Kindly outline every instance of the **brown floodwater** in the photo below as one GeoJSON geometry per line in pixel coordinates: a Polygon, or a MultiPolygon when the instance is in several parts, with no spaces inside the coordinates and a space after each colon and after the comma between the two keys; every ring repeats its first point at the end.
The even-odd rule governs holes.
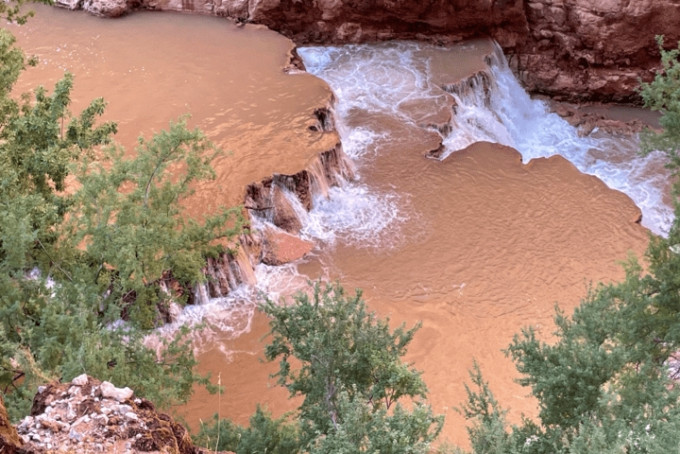
{"type": "Polygon", "coordinates": [[[103,97],[108,103],[105,118],[117,121],[120,130],[115,139],[131,151],[140,135],[148,137],[184,115],[190,115],[189,126],[201,128],[224,152],[213,162],[218,179],[203,186],[189,208],[193,214],[214,210],[219,206],[242,203],[244,186],[276,172],[287,173],[296,172],[305,166],[310,157],[333,146],[336,140],[334,135],[311,131],[307,127],[315,123],[314,110],[328,104],[331,94],[326,84],[305,73],[286,74],[283,70],[293,45],[291,41],[265,28],[252,26],[238,27],[224,19],[165,13],[139,13],[113,20],[97,18],[87,14],[36,5],[37,15],[24,26],[8,26],[28,55],[36,55],[40,60],[39,66],[28,70],[17,86],[17,91],[26,91],[39,84],[50,87],[67,71],[74,73],[73,109],[75,113],[96,97],[103,97]]]}
{"type": "MultiPolygon", "coordinates": [[[[298,267],[302,275],[338,279],[348,288],[362,288],[370,307],[397,323],[423,323],[406,357],[423,373],[435,410],[448,416],[442,439],[465,445],[466,435],[463,419],[453,410],[465,399],[464,385],[474,357],[501,403],[511,409],[510,419],[518,421],[520,413],[535,414],[535,403],[517,383],[514,368],[502,352],[522,326],[533,326],[546,339],[550,337],[555,303],[569,312],[586,293],[589,283],[622,278],[620,262],[630,250],[640,256],[647,242],[648,231],[635,222],[640,212],[626,195],[609,189],[595,177],[584,175],[562,157],[539,159],[523,165],[516,150],[481,142],[440,161],[423,157],[440,143],[432,127],[445,122],[452,102],[442,94],[427,106],[416,100],[403,108],[418,113],[418,123],[405,125],[389,117],[358,112],[348,120],[354,125],[370,124],[392,137],[359,166],[360,177],[375,193],[394,194],[401,216],[392,238],[365,245],[352,241],[322,242],[312,258],[298,267]]],[[[40,56],[41,64],[22,79],[23,89],[39,83],[52,84],[66,68],[75,74],[74,108],[82,107],[91,97],[104,96],[109,102],[107,117],[120,121],[119,141],[131,148],[137,135],[160,129],[185,112],[192,114],[191,123],[204,129],[211,138],[228,152],[216,162],[217,181],[200,188],[193,214],[211,210],[219,203],[239,203],[244,185],[274,172],[289,173],[301,169],[316,152],[329,148],[331,137],[308,130],[314,109],[327,104],[331,93],[325,83],[309,75],[283,73],[291,42],[265,29],[236,27],[221,19],[161,13],[141,13],[115,20],[101,20],[83,14],[40,8],[38,16],[23,28],[11,27],[28,53],[40,56]]],[[[219,397],[198,392],[188,405],[177,410],[192,426],[218,412],[244,425],[258,402],[266,404],[277,415],[296,407],[268,376],[276,366],[262,363],[263,336],[268,331],[265,317],[255,313],[248,332],[235,338],[227,334],[203,347],[199,369],[220,378],[226,393],[219,397]]],[[[467,48],[472,54],[442,53],[433,60],[439,83],[453,83],[464,74],[479,71],[489,46],[479,43],[467,48]]]]}

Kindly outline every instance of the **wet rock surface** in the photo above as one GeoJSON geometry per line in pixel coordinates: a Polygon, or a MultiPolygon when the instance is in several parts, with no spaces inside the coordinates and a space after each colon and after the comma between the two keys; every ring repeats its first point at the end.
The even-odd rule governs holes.
{"type": "Polygon", "coordinates": [[[264,233],[262,263],[275,266],[293,262],[306,256],[313,249],[314,244],[289,233],[277,229],[269,228],[264,233]]]}
{"type": "Polygon", "coordinates": [[[118,388],[108,382],[101,382],[85,374],[75,378],[72,383],[56,384],[40,387],[34,399],[31,414],[17,424],[16,429],[23,442],[20,450],[4,452],[49,453],[77,452],[82,453],[132,453],[151,452],[181,454],[200,454],[208,452],[193,445],[188,431],[166,414],[157,412],[153,404],[147,400],[136,397],[130,388],[118,388]]]}

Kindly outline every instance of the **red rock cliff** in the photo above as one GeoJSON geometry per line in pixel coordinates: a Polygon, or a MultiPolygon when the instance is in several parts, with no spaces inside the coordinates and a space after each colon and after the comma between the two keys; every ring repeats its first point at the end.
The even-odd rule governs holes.
{"type": "Polygon", "coordinates": [[[680,40],[680,0],[344,0],[56,0],[57,4],[73,9],[83,8],[97,15],[116,16],[135,8],[186,11],[230,17],[240,22],[251,22],[263,24],[292,38],[299,43],[342,43],[394,39],[431,39],[444,42],[485,35],[494,37],[512,57],[514,66],[523,81],[531,91],[574,100],[628,101],[632,99],[640,77],[648,78],[659,60],[654,35],[663,34],[671,44],[680,40]]]}
{"type": "Polygon", "coordinates": [[[614,101],[628,101],[634,93],[640,78],[648,79],[659,64],[659,55],[654,35],[665,35],[667,44],[675,45],[680,38],[680,0],[527,0],[525,4],[526,17],[529,25],[529,37],[514,50],[517,72],[529,90],[563,98],[614,101]]]}

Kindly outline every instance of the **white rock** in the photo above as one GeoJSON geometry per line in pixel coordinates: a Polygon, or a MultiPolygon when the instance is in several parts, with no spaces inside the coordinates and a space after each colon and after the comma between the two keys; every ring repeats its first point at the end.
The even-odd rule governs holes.
{"type": "Polygon", "coordinates": [[[88,382],[88,378],[86,374],[83,374],[76,377],[72,380],[72,384],[74,385],[81,386],[85,386],[88,382]]]}
{"type": "Polygon", "coordinates": [[[34,417],[30,416],[26,416],[19,424],[16,429],[21,433],[27,433],[29,430],[32,425],[33,427],[34,421],[34,417]]]}
{"type": "Polygon", "coordinates": [[[68,391],[69,394],[73,397],[75,397],[81,395],[81,388],[78,386],[71,386],[68,391]]]}
{"type": "Polygon", "coordinates": [[[127,413],[132,411],[132,407],[128,405],[122,404],[124,405],[119,405],[116,411],[118,414],[123,415],[127,413]]]}
{"type": "Polygon", "coordinates": [[[131,389],[127,387],[123,388],[117,388],[110,382],[105,381],[101,384],[100,388],[102,392],[102,396],[108,398],[114,399],[118,401],[118,402],[122,402],[132,397],[133,393],[131,389]]]}
{"type": "Polygon", "coordinates": [[[125,413],[125,418],[132,421],[137,421],[138,419],[138,417],[134,412],[130,411],[125,413]]]}
{"type": "Polygon", "coordinates": [[[93,418],[99,425],[104,426],[108,425],[109,420],[108,416],[104,414],[101,414],[94,418],[93,418]]]}
{"type": "Polygon", "coordinates": [[[82,434],[79,432],[73,429],[71,429],[68,436],[71,440],[80,442],[82,439],[82,434]]]}
{"type": "Polygon", "coordinates": [[[74,428],[82,423],[87,423],[90,421],[90,417],[87,415],[85,415],[81,417],[73,423],[72,423],[71,427],[74,428]]]}
{"type": "Polygon", "coordinates": [[[77,416],[77,414],[70,403],[69,402],[68,409],[66,416],[67,420],[70,421],[74,420],[77,416]]]}
{"type": "Polygon", "coordinates": [[[71,10],[75,10],[80,9],[82,4],[82,0],[55,0],[54,4],[59,7],[66,8],[71,10]]]}
{"type": "Polygon", "coordinates": [[[38,394],[42,394],[45,391],[46,387],[47,386],[39,386],[37,392],[38,394]]]}

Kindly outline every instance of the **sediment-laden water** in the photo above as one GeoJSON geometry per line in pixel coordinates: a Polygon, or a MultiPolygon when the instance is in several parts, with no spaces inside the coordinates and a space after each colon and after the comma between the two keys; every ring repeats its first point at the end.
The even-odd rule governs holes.
{"type": "MultiPolygon", "coordinates": [[[[549,338],[554,303],[571,310],[585,294],[590,282],[616,280],[624,275],[618,263],[630,250],[640,255],[646,244],[648,231],[635,222],[642,208],[644,226],[662,233],[670,221],[668,207],[661,201],[666,179],[654,157],[645,162],[635,157],[635,141],[600,133],[585,137],[525,94],[489,41],[473,41],[446,48],[402,42],[374,45],[301,49],[308,71],[321,78],[283,72],[291,42],[267,30],[237,27],[219,19],[168,14],[138,14],[114,21],[44,8],[25,28],[11,27],[29,54],[38,54],[42,63],[23,78],[21,88],[51,83],[67,68],[76,74],[75,108],[98,95],[109,100],[108,118],[120,120],[120,142],[131,148],[137,135],[159,129],[184,112],[228,153],[216,161],[217,181],[201,188],[190,213],[199,215],[222,203],[240,203],[245,185],[273,173],[294,173],[305,167],[314,154],[329,148],[337,136],[308,129],[314,109],[326,105],[333,90],[335,123],[345,150],[356,167],[356,179],[329,190],[328,197],[317,197],[311,213],[302,213],[303,235],[318,245],[306,261],[282,267],[258,266],[259,287],[274,297],[304,285],[306,277],[338,279],[348,288],[362,287],[371,308],[399,323],[423,322],[407,358],[423,371],[435,410],[448,414],[443,438],[462,444],[466,437],[462,419],[452,410],[465,397],[463,385],[474,357],[515,420],[521,412],[534,413],[533,402],[512,380],[517,376],[501,352],[521,326],[532,325],[549,338]]],[[[277,415],[296,406],[268,377],[275,367],[260,363],[266,320],[254,311],[251,290],[245,288],[242,300],[212,300],[208,306],[187,309],[183,321],[207,320],[210,328],[201,332],[201,370],[219,374],[226,391],[218,408],[216,397],[200,393],[180,412],[192,424],[217,412],[245,424],[257,402],[265,402],[277,415]]]]}

